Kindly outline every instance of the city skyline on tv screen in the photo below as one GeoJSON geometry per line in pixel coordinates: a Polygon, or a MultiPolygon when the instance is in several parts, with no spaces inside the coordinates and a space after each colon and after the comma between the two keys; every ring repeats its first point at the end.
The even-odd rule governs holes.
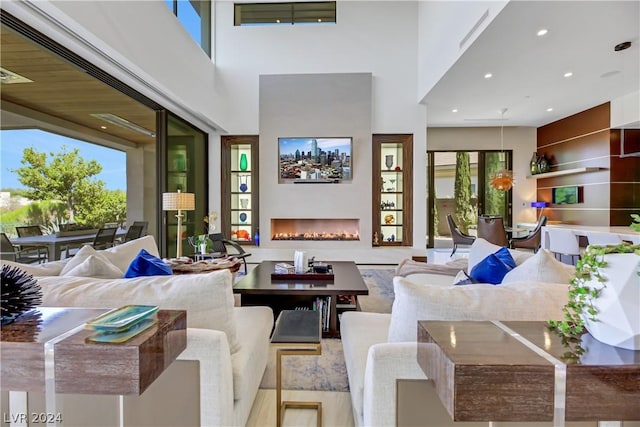
{"type": "Polygon", "coordinates": [[[293,138],[279,138],[279,159],[280,179],[300,181],[306,180],[338,182],[351,179],[352,147],[352,137],[331,137],[323,138],[301,137],[293,138]]]}

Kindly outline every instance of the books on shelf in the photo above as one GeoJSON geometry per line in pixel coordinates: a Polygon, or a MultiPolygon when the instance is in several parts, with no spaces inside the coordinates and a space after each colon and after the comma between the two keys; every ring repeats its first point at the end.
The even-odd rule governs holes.
{"type": "Polygon", "coordinates": [[[336,308],[344,308],[355,309],[356,307],[356,299],[355,295],[338,295],[337,297],[336,304],[336,308]]]}

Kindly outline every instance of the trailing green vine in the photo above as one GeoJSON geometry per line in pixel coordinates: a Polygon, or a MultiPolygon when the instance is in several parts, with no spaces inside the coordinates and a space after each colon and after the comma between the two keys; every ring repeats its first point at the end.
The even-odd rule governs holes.
{"type": "Polygon", "coordinates": [[[633,221],[630,225],[630,227],[636,231],[639,231],[640,233],[640,214],[630,214],[630,217],[631,215],[633,221]]]}
{"type": "Polygon", "coordinates": [[[597,320],[597,310],[593,304],[600,294],[607,279],[601,275],[601,269],[608,265],[604,259],[604,254],[621,253],[634,253],[640,257],[640,245],[618,244],[619,245],[595,246],[588,246],[586,251],[581,256],[576,265],[576,276],[570,281],[570,285],[567,304],[563,308],[564,320],[549,320],[548,325],[562,337],[563,341],[574,342],[585,330],[584,313],[593,321],[597,320]],[[591,287],[590,283],[592,279],[603,284],[603,287],[591,287]]]}

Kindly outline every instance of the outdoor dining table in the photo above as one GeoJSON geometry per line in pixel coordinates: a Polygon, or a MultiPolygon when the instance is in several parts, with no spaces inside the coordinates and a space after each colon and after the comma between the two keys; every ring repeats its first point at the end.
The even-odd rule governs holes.
{"type": "MultiPolygon", "coordinates": [[[[62,248],[79,244],[93,242],[96,235],[96,231],[90,233],[66,236],[57,236],[54,234],[24,237],[10,238],[12,244],[22,246],[47,246],[49,255],[49,261],[55,261],[61,259],[62,248]]],[[[115,237],[124,236],[127,230],[119,228],[115,237]]]]}

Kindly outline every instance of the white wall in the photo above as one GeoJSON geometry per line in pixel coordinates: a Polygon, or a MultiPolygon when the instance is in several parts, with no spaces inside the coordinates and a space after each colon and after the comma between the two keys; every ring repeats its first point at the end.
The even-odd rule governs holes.
{"type": "MultiPolygon", "coordinates": [[[[537,129],[532,127],[504,127],[504,149],[513,151],[513,172],[515,183],[512,190],[513,202],[513,223],[524,222],[536,222],[536,213],[535,208],[530,208],[530,202],[536,200],[536,180],[526,178],[529,170],[529,162],[536,149],[536,143],[537,129]]],[[[500,127],[480,127],[478,128],[431,128],[427,129],[428,149],[435,151],[440,150],[491,150],[500,149],[500,127]]]]}
{"type": "Polygon", "coordinates": [[[370,73],[345,73],[339,74],[271,75],[260,77],[260,198],[260,215],[261,245],[267,247],[285,247],[293,245],[288,241],[271,241],[270,220],[274,218],[332,218],[359,219],[360,241],[293,242],[298,247],[325,247],[338,246],[343,249],[371,247],[372,225],[371,204],[372,196],[371,173],[372,158],[371,135],[372,77],[370,73]],[[338,184],[310,184],[278,183],[278,137],[352,137],[352,151],[351,180],[346,180],[338,184]]]}
{"type": "MultiPolygon", "coordinates": [[[[273,184],[277,174],[267,172],[277,166],[277,136],[271,133],[263,135],[260,121],[259,86],[260,75],[350,73],[370,73],[372,77],[371,133],[412,133],[414,137],[414,248],[419,251],[425,249],[426,207],[424,192],[426,177],[426,118],[425,107],[417,103],[417,2],[385,1],[337,2],[337,24],[322,25],[233,27],[233,2],[218,0],[215,4],[216,46],[216,63],[219,81],[223,82],[228,98],[229,120],[224,124],[229,134],[260,134],[261,177],[267,175],[266,182],[261,182],[261,233],[266,233],[269,219],[265,205],[271,200],[281,201],[283,187],[273,184]]],[[[361,206],[352,211],[365,216],[360,220],[370,224],[371,210],[370,133],[367,147],[359,146],[357,162],[369,161],[359,165],[353,176],[369,181],[353,193],[352,203],[361,206]]],[[[319,118],[306,124],[297,123],[300,136],[313,135],[317,129],[332,125],[319,122],[319,118]]],[[[330,204],[316,203],[320,217],[330,215],[334,207],[330,204]]]]}
{"type": "Polygon", "coordinates": [[[448,70],[507,4],[510,0],[490,1],[480,1],[420,1],[418,11],[418,79],[418,100],[422,100],[448,70]],[[486,12],[487,16],[477,25],[486,12]],[[467,35],[467,39],[461,44],[467,35]]]}

